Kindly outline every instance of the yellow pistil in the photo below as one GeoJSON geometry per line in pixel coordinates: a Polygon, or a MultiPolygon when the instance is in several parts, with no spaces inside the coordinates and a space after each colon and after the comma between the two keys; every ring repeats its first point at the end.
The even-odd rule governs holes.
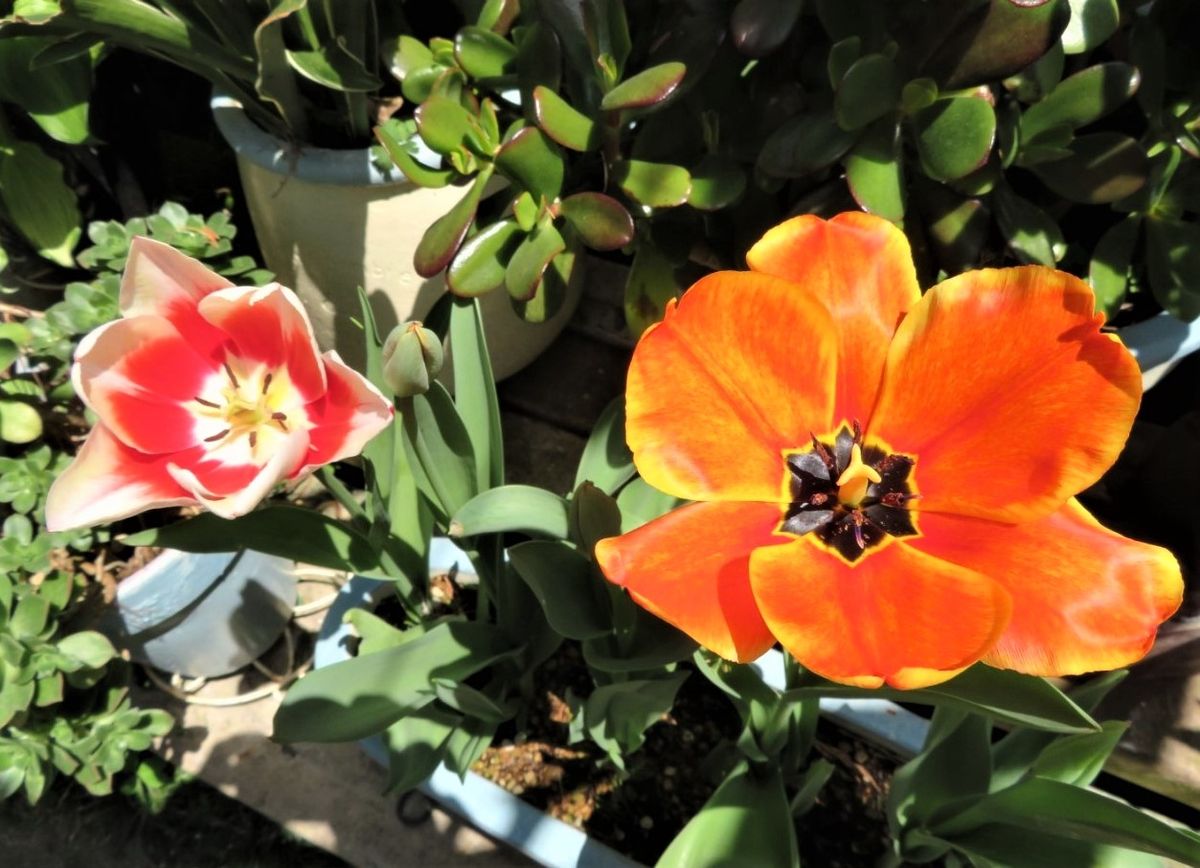
{"type": "Polygon", "coordinates": [[[224,367],[228,380],[221,389],[221,397],[217,401],[196,397],[196,415],[209,418],[225,426],[218,432],[203,439],[207,443],[224,444],[246,437],[253,457],[264,433],[285,434],[289,432],[288,402],[291,397],[290,381],[279,373],[260,370],[244,371],[237,375],[227,363],[224,367]]]}
{"type": "Polygon", "coordinates": [[[849,464],[837,480],[839,501],[846,506],[855,507],[859,505],[866,495],[869,484],[881,482],[881,474],[863,461],[861,446],[856,442],[852,447],[849,464]]]}

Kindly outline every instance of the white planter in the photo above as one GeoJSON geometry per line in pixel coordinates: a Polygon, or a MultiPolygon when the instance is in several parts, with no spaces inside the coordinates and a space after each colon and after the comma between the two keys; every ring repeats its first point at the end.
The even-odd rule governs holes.
{"type": "Polygon", "coordinates": [[[280,637],[291,616],[296,599],[296,582],[291,561],[255,552],[196,554],[167,549],[139,571],[119,583],[115,601],[96,625],[120,648],[128,650],[133,659],[165,671],[193,677],[216,677],[238,670],[260,656],[280,637]]]}
{"type": "MultiPolygon", "coordinates": [[[[265,262],[281,283],[296,290],[309,311],[321,347],[335,347],[350,365],[362,369],[362,333],[353,321],[361,318],[357,290],[360,285],[367,291],[383,338],[398,322],[423,318],[444,291],[443,278],[423,279],[412,269],[413,254],[426,228],[446,212],[466,193],[464,187],[420,188],[395,171],[384,175],[374,164],[369,150],[336,150],[292,146],[262,131],[246,116],[236,99],[217,95],[210,102],[218,129],[235,151],[249,211],[265,262]]],[[[562,309],[547,323],[529,324],[515,314],[505,291],[491,292],[480,299],[494,374],[498,381],[516,372],[542,353],[562,330],[581,297],[580,281],[573,281],[562,309]]]]}

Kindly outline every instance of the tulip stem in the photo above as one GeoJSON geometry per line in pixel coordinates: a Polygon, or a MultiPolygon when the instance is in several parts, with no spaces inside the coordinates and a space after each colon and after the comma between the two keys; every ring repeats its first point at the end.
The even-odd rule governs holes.
{"type": "Polygon", "coordinates": [[[369,522],[366,512],[350,490],[338,479],[330,465],[325,465],[318,469],[317,474],[320,480],[330,494],[350,513],[353,518],[369,522]]]}

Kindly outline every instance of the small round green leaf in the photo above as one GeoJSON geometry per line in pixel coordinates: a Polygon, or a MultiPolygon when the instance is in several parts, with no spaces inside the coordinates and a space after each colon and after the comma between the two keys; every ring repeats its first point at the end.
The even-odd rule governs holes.
{"type": "Polygon", "coordinates": [[[1032,168],[1044,184],[1059,195],[1071,201],[1087,204],[1099,204],[1110,203],[1134,194],[1145,185],[1149,175],[1149,161],[1141,146],[1133,139],[1118,133],[1105,132],[1077,137],[1068,147],[1069,156],[1059,160],[1040,163],[1032,168]]]}
{"type": "Polygon", "coordinates": [[[1021,118],[1021,137],[1023,142],[1032,142],[1043,133],[1056,127],[1066,126],[1074,129],[1091,123],[1112,112],[1136,92],[1140,83],[1140,73],[1136,67],[1123,62],[1108,62],[1089,67],[1065,79],[1044,99],[1028,108],[1021,118]]]}
{"type": "Polygon", "coordinates": [[[1178,319],[1189,322],[1200,317],[1200,288],[1195,279],[1200,272],[1200,226],[1180,220],[1150,216],[1145,221],[1147,243],[1146,247],[1148,274],[1154,297],[1162,307],[1178,319]]]}
{"type": "Polygon", "coordinates": [[[1068,0],[1071,13],[1069,22],[1061,37],[1062,46],[1066,54],[1082,54],[1095,49],[1106,41],[1116,32],[1120,18],[1120,11],[1116,0],[1068,0]]]}
{"type": "Polygon", "coordinates": [[[993,192],[992,198],[997,222],[1014,255],[1023,262],[1053,267],[1066,251],[1066,245],[1061,230],[1050,215],[1029,201],[1018,196],[1005,185],[998,185],[993,192]]]}
{"type": "Polygon", "coordinates": [[[533,92],[533,104],[535,120],[545,133],[562,146],[574,150],[583,152],[594,149],[599,143],[598,129],[594,121],[578,111],[552,90],[543,86],[537,86],[533,92]]]}
{"type": "Polygon", "coordinates": [[[688,204],[698,209],[714,211],[724,208],[738,200],[744,193],[747,181],[745,172],[735,162],[716,155],[708,155],[696,166],[691,170],[691,190],[688,196],[688,204]]]}
{"type": "Polygon", "coordinates": [[[1117,312],[1126,295],[1130,267],[1135,246],[1140,235],[1141,217],[1128,216],[1107,230],[1097,244],[1090,263],[1088,279],[1095,293],[1097,306],[1110,318],[1117,312]]]}
{"type": "Polygon", "coordinates": [[[587,246],[597,251],[607,251],[620,249],[632,240],[634,232],[634,222],[628,211],[616,200],[604,194],[592,192],[583,192],[564,198],[560,205],[561,213],[587,246]]]}
{"type": "Polygon", "coordinates": [[[462,243],[474,219],[483,190],[490,178],[490,171],[479,174],[465,196],[446,214],[433,223],[423,235],[414,254],[414,270],[423,277],[431,277],[447,267],[462,243]]]}
{"type": "Polygon", "coordinates": [[[740,0],[730,17],[729,28],[735,47],[743,54],[750,57],[764,57],[779,48],[790,36],[801,12],[803,0],[740,0]]]}
{"type": "Polygon", "coordinates": [[[855,142],[857,137],[841,128],[835,120],[831,110],[798,115],[788,119],[767,139],[758,157],[757,166],[765,174],[778,178],[796,178],[827,167],[843,156],[855,142]]]}
{"type": "Polygon", "coordinates": [[[430,148],[442,154],[448,154],[466,146],[471,133],[471,116],[463,106],[454,100],[441,96],[432,96],[429,100],[417,107],[414,115],[421,137],[430,148]]]}
{"type": "Polygon", "coordinates": [[[29,443],[41,436],[43,429],[42,417],[36,408],[22,401],[0,400],[0,441],[16,444],[29,443]]]}
{"type": "Polygon", "coordinates": [[[905,197],[898,125],[891,119],[883,119],[871,128],[845,158],[846,180],[855,201],[866,211],[896,223],[902,222],[905,212],[905,197]]]}
{"type": "Polygon", "coordinates": [[[547,223],[536,229],[519,244],[506,267],[505,285],[512,298],[518,301],[528,301],[536,295],[544,274],[551,260],[567,248],[564,240],[553,224],[547,223]]]}
{"type": "Polygon", "coordinates": [[[962,178],[984,165],[992,148],[996,131],[996,118],[991,106],[985,99],[974,97],[955,97],[940,100],[912,117],[917,147],[925,173],[934,179],[944,181],[962,178]]]}
{"type": "Polygon", "coordinates": [[[496,156],[496,163],[503,173],[516,181],[535,196],[551,200],[557,199],[561,191],[565,169],[562,155],[558,148],[538,127],[523,127],[502,146],[496,156]]]}

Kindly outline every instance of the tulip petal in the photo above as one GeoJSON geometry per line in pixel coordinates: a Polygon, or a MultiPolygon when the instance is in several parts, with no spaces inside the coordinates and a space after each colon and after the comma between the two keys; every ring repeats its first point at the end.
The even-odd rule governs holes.
{"type": "Polygon", "coordinates": [[[260,467],[246,464],[223,464],[199,450],[174,456],[167,468],[172,478],[206,508],[222,518],[235,518],[250,512],[276,485],[295,472],[307,453],[309,446],[309,439],[307,430],[299,429],[279,438],[276,447],[265,464],[260,467]]]}
{"type": "Polygon", "coordinates": [[[1099,332],[1104,316],[1095,314],[1092,290],[1075,276],[1040,267],[971,271],[933,287],[903,321],[892,345],[879,404],[869,424],[869,433],[917,459],[913,477],[922,496],[921,510],[970,515],[1004,521],[1022,521],[1048,514],[1097,479],[1114,462],[1129,432],[1141,393],[1141,378],[1136,362],[1116,337],[1099,332]]]}
{"type": "Polygon", "coordinates": [[[832,315],[838,329],[838,371],[834,421],[867,421],[874,406],[891,338],[904,314],[921,298],[907,238],[901,230],[882,218],[859,212],[847,212],[827,221],[811,215],[795,217],[769,230],[750,250],[746,260],[753,270],[793,281],[822,302],[832,315]]]}
{"type": "Polygon", "coordinates": [[[886,683],[902,689],[933,684],[950,678],[988,652],[1008,621],[1010,602],[1004,588],[977,572],[913,549],[903,542],[895,542],[874,550],[851,566],[804,538],[789,544],[756,550],[751,557],[751,585],[763,618],[778,640],[800,663],[825,678],[864,687],[876,687],[886,683]]]}
{"type": "Polygon", "coordinates": [[[187,335],[196,353],[208,357],[223,342],[223,336],[200,317],[197,310],[200,300],[212,292],[233,286],[231,282],[171,246],[139,235],[131,243],[120,287],[119,306],[123,316],[130,317],[149,315],[162,316],[173,322],[181,333],[187,335]]]}
{"type": "Polygon", "coordinates": [[[145,453],[166,453],[191,448],[210,432],[187,405],[206,391],[209,380],[220,375],[211,360],[198,355],[173,323],[160,316],[148,315],[117,320],[97,328],[82,339],[77,350],[72,375],[75,390],[115,436],[131,447],[145,453]]]}
{"type": "Polygon", "coordinates": [[[325,372],[310,321],[302,304],[292,291],[278,284],[270,284],[263,287],[236,287],[212,293],[201,301],[199,309],[202,316],[226,335],[233,342],[235,357],[243,364],[257,362],[272,370],[285,369],[292,383],[305,404],[318,399],[326,389],[325,372]]]}
{"type": "Polygon", "coordinates": [[[47,496],[44,520],[49,531],[61,531],[113,522],[148,509],[194,504],[195,500],[173,480],[167,469],[168,457],[144,454],[128,447],[101,423],[96,423],[71,463],[54,481],[47,496]]]}
{"type": "Polygon", "coordinates": [[[722,271],[702,279],[685,294],[677,306],[669,305],[665,319],[643,335],[630,362],[626,399],[626,436],[641,475],[653,486],[673,495],[693,500],[779,501],[784,474],[783,449],[807,448],[811,433],[825,433],[831,429],[835,360],[832,320],[822,306],[794,285],[770,276],[722,271]]]}
{"type": "Polygon", "coordinates": [[[1013,601],[1012,620],[984,661],[992,665],[1040,676],[1070,675],[1124,667],[1143,657],[1153,643],[1157,627],[1179,608],[1183,587],[1179,564],[1167,550],[1123,537],[1104,528],[1074,499],[1049,516],[1016,526],[968,517],[926,514],[921,517],[922,538],[911,541],[913,547],[988,575],[1009,590],[1013,601]]]}
{"type": "Polygon", "coordinates": [[[601,540],[595,550],[598,563],[609,580],[626,588],[637,603],[694,638],[699,644],[730,660],[744,661],[755,659],[775,643],[763,621],[750,590],[749,573],[750,551],[784,541],[772,533],[780,519],[780,509],[774,505],[749,503],[699,503],[681,507],[623,536],[601,540]]]}
{"type": "Polygon", "coordinates": [[[303,465],[294,476],[325,464],[359,455],[367,443],[389,424],[393,415],[392,403],[362,375],[344,364],[336,352],[330,351],[323,356],[328,386],[321,398],[305,408],[310,426],[310,446],[303,465]]]}

